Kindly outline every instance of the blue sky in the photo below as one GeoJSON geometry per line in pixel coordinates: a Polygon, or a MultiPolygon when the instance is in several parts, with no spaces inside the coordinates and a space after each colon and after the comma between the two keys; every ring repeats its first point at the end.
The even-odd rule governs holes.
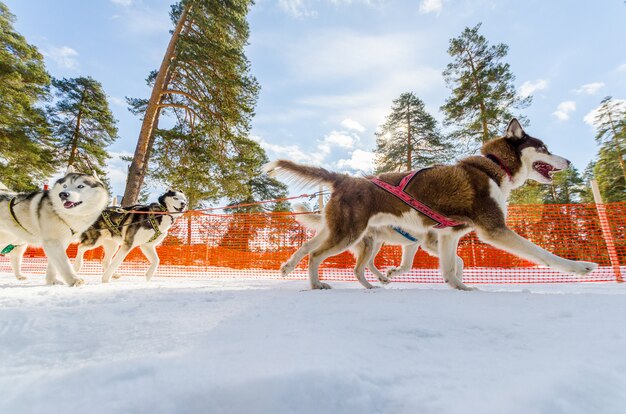
{"type": "MultiPolygon", "coordinates": [[[[459,35],[465,27],[482,22],[481,32],[492,44],[503,42],[511,48],[506,59],[516,77],[515,85],[521,93],[534,95],[533,104],[521,112],[531,120],[527,132],[546,141],[552,151],[570,159],[582,171],[597,152],[591,121],[593,111],[606,94],[621,100],[626,99],[626,5],[623,0],[582,1],[508,0],[258,0],[250,12],[250,44],[246,52],[262,88],[251,133],[263,145],[271,159],[282,157],[348,172],[368,171],[371,167],[376,127],[385,120],[393,99],[410,90],[425,102],[429,111],[441,121],[439,109],[449,94],[441,74],[450,59],[447,53],[449,39],[459,35]]],[[[56,77],[92,76],[103,84],[119,123],[120,139],[110,149],[114,157],[109,164],[114,191],[119,194],[124,188],[126,167],[117,156],[133,153],[141,122],[127,111],[124,96],[148,97],[150,92],[144,81],[149,71],[158,67],[169,38],[169,6],[174,0],[3,0],[17,17],[16,29],[43,52],[49,72],[56,77]]]]}

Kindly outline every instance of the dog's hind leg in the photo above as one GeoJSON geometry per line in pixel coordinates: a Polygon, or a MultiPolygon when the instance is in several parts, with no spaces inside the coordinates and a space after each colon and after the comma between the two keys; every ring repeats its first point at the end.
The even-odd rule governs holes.
{"type": "Polygon", "coordinates": [[[49,260],[46,269],[46,284],[49,285],[59,285],[63,284],[63,282],[59,281],[56,276],[57,274],[56,270],[52,265],[50,261],[49,260]]]}
{"type": "Polygon", "coordinates": [[[331,289],[331,285],[319,281],[319,266],[326,258],[340,253],[346,250],[350,246],[350,242],[348,238],[338,241],[331,238],[324,241],[322,245],[309,253],[309,269],[308,269],[310,284],[312,289],[331,289]]]}
{"type": "Polygon", "coordinates": [[[456,234],[439,234],[437,245],[441,271],[445,282],[455,289],[464,290],[475,290],[475,288],[465,285],[457,275],[458,273],[459,261],[460,259],[460,272],[462,275],[462,262],[457,254],[458,243],[460,235],[456,234]]]}
{"type": "Polygon", "coordinates": [[[23,255],[27,248],[27,244],[24,244],[13,247],[15,248],[10,252],[10,259],[11,263],[15,276],[17,280],[26,280],[27,278],[21,274],[21,268],[23,255]]]}
{"type": "Polygon", "coordinates": [[[149,261],[150,262],[150,266],[145,276],[147,281],[150,281],[157,269],[159,265],[160,261],[159,257],[157,253],[155,244],[143,244],[145,245],[140,245],[140,249],[149,261]]]}
{"type": "MultiPolygon", "coordinates": [[[[120,245],[118,242],[112,239],[105,239],[102,244],[104,252],[104,255],[102,263],[103,270],[106,272],[110,265],[112,260],[116,253],[120,245]]],[[[122,276],[116,273],[112,274],[113,279],[118,279],[122,276]]]]}
{"type": "Polygon", "coordinates": [[[549,266],[565,273],[571,273],[581,275],[588,274],[596,268],[598,264],[589,262],[568,260],[555,255],[525,239],[506,227],[502,227],[492,231],[486,231],[485,229],[475,228],[480,239],[501,249],[538,264],[549,266]]]}
{"type": "Polygon", "coordinates": [[[319,231],[316,235],[307,241],[295,252],[292,255],[285,263],[283,263],[280,269],[282,276],[285,277],[292,272],[301,260],[312,250],[320,246],[324,241],[327,236],[327,232],[325,228],[324,230],[319,231]]]}
{"type": "Polygon", "coordinates": [[[134,246],[128,244],[124,242],[114,256],[110,264],[106,269],[102,277],[102,283],[108,283],[113,275],[126,257],[130,252],[134,246]]]}
{"type": "Polygon", "coordinates": [[[398,276],[411,270],[413,264],[414,258],[420,246],[419,241],[414,243],[406,244],[402,246],[402,258],[401,263],[399,267],[392,267],[387,270],[387,277],[392,278],[398,276]]]}
{"type": "Polygon", "coordinates": [[[370,289],[374,287],[366,280],[365,275],[365,269],[366,265],[370,262],[374,249],[374,242],[372,238],[373,237],[365,236],[358,242],[354,248],[356,256],[356,262],[354,270],[354,273],[358,280],[365,288],[370,289]]]}
{"type": "Polygon", "coordinates": [[[389,284],[391,281],[386,277],[388,276],[383,275],[375,265],[374,261],[376,256],[382,247],[383,242],[374,240],[373,244],[372,253],[371,253],[368,261],[366,266],[378,279],[382,284],[389,284]]]}

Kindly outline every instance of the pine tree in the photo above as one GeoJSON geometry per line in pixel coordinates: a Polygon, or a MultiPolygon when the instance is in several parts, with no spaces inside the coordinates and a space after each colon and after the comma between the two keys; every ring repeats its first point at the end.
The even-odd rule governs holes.
{"type": "MultiPolygon", "coordinates": [[[[616,102],[609,95],[603,99],[595,117],[594,124],[597,129],[596,140],[605,150],[605,155],[612,154],[619,165],[623,177],[626,181],[626,164],[624,157],[626,154],[626,108],[616,102]]],[[[617,178],[613,177],[610,179],[614,180],[617,178]]]]}
{"type": "Polygon", "coordinates": [[[164,108],[174,108],[184,112],[184,120],[192,134],[198,130],[200,134],[218,138],[224,147],[237,146],[237,142],[247,136],[259,89],[256,79],[249,74],[250,66],[244,52],[249,32],[246,17],[252,0],[183,0],[173,6],[171,16],[175,26],[161,65],[154,77],[152,93],[145,106],[144,118],[134,157],[131,164],[123,202],[127,205],[134,203],[139,193],[147,170],[161,111],[164,108]]]}
{"type": "Polygon", "coordinates": [[[588,193],[588,188],[580,174],[575,167],[570,167],[569,169],[559,172],[553,176],[553,182],[549,185],[543,185],[544,191],[543,202],[546,204],[569,204],[581,202],[582,195],[588,193]]]}
{"type": "Polygon", "coordinates": [[[42,56],[35,46],[28,44],[24,37],[15,31],[13,24],[16,18],[10,12],[6,5],[0,2],[0,176],[5,184],[15,190],[27,190],[39,187],[39,182],[52,173],[56,165],[46,115],[44,111],[36,105],[38,101],[47,99],[49,93],[48,88],[50,78],[45,68],[42,56]]]}
{"type": "MultiPolygon", "coordinates": [[[[481,22],[472,28],[467,27],[459,37],[451,39],[448,53],[454,59],[447,66],[443,73],[446,84],[452,90],[452,94],[441,108],[445,115],[444,125],[453,127],[452,137],[470,145],[483,144],[504,130],[507,123],[513,116],[511,110],[525,108],[532,100],[531,96],[523,98],[517,95],[513,83],[515,79],[508,64],[501,61],[508,54],[508,46],[502,43],[490,46],[486,38],[479,33],[481,22]]],[[[517,115],[517,119],[525,119],[517,115]]]]}
{"type": "Polygon", "coordinates": [[[608,145],[600,148],[598,157],[593,168],[593,172],[599,188],[604,203],[626,201],[626,180],[622,174],[621,166],[618,160],[618,154],[614,147],[608,145]]]}
{"type": "Polygon", "coordinates": [[[411,170],[437,163],[449,161],[452,157],[450,146],[440,132],[435,119],[426,110],[423,102],[412,92],[401,94],[399,98],[393,101],[391,112],[387,117],[385,122],[376,133],[377,138],[376,159],[376,172],[411,170]]]}
{"type": "Polygon", "coordinates": [[[105,148],[117,139],[117,132],[116,121],[109,108],[107,98],[100,83],[90,77],[79,77],[68,79],[53,79],[54,94],[57,99],[54,106],[50,108],[52,126],[55,137],[58,141],[57,158],[68,166],[76,166],[79,170],[88,171],[94,168],[103,178],[105,175],[105,163],[109,156],[105,148]]]}

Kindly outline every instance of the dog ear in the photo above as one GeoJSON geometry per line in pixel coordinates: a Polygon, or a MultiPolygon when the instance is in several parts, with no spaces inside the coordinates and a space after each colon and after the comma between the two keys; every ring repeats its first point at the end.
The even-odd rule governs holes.
{"type": "Polygon", "coordinates": [[[521,125],[517,119],[513,118],[509,123],[506,130],[506,138],[515,139],[521,139],[526,135],[521,125]]]}
{"type": "Polygon", "coordinates": [[[65,175],[72,174],[70,173],[75,173],[76,171],[73,165],[69,165],[66,170],[65,175]]]}

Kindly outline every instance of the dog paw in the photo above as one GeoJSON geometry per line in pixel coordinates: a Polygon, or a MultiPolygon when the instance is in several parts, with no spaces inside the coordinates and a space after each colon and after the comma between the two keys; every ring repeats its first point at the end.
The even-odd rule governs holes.
{"type": "Polygon", "coordinates": [[[322,282],[318,282],[316,283],[312,283],[311,286],[312,289],[318,289],[323,290],[328,289],[332,289],[332,288],[329,284],[322,282]]]}
{"type": "Polygon", "coordinates": [[[78,287],[84,285],[85,281],[84,280],[80,278],[76,278],[70,286],[74,287],[78,287]]]}
{"type": "Polygon", "coordinates": [[[22,275],[17,275],[16,278],[17,280],[24,281],[22,280],[27,280],[27,277],[22,275]]]}
{"type": "Polygon", "coordinates": [[[576,262],[574,262],[570,269],[568,273],[573,273],[579,275],[585,275],[591,272],[597,268],[598,266],[596,263],[580,261],[576,262]]]}
{"type": "Polygon", "coordinates": [[[112,278],[116,280],[121,278],[121,275],[117,274],[113,274],[112,277],[112,278]]]}
{"type": "Polygon", "coordinates": [[[280,268],[280,272],[282,277],[287,277],[294,269],[295,268],[285,263],[280,268]]]}
{"type": "Polygon", "coordinates": [[[389,278],[385,277],[378,277],[378,281],[379,280],[381,284],[386,285],[392,282],[391,281],[389,278]]]}
{"type": "Polygon", "coordinates": [[[386,276],[389,278],[391,278],[397,274],[398,272],[398,268],[396,267],[390,267],[386,272],[386,276]]]}
{"type": "Polygon", "coordinates": [[[46,285],[52,286],[57,285],[64,285],[64,283],[56,279],[47,279],[46,281],[46,285]]]}
{"type": "Polygon", "coordinates": [[[109,281],[109,278],[102,277],[101,282],[104,283],[109,283],[110,279],[109,281]]]}

